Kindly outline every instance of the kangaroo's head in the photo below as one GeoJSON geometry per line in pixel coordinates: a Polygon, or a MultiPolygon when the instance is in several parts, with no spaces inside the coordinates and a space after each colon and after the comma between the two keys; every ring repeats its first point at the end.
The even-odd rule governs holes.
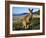
{"type": "Polygon", "coordinates": [[[29,11],[30,16],[31,15],[33,10],[34,9],[30,10],[30,8],[28,9],[29,11]]]}
{"type": "Polygon", "coordinates": [[[29,16],[30,16],[29,20],[31,23],[32,17],[33,13],[32,15],[33,8],[31,11],[29,7],[28,11],[29,9],[29,16]]]}

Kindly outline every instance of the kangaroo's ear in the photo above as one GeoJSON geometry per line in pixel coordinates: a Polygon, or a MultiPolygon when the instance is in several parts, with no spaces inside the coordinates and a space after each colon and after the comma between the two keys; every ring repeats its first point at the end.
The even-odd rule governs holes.
{"type": "Polygon", "coordinates": [[[30,7],[29,10],[30,12],[30,7]]]}
{"type": "Polygon", "coordinates": [[[33,12],[33,9],[32,10],[33,12]]]}

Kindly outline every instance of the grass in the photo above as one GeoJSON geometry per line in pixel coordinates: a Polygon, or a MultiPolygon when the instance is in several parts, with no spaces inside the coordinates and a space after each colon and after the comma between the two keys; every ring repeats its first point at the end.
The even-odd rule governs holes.
{"type": "MultiPolygon", "coordinates": [[[[40,29],[40,18],[32,18],[32,20],[30,22],[29,28],[27,30],[39,30],[40,29]]],[[[23,27],[22,22],[17,21],[17,22],[13,22],[13,30],[26,30],[26,29],[23,27]]],[[[16,21],[16,20],[15,20],[16,21]]]]}

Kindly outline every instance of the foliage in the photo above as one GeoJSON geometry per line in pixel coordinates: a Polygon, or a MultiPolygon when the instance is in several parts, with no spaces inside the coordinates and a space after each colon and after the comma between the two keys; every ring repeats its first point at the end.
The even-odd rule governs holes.
{"type": "MultiPolygon", "coordinates": [[[[40,29],[40,18],[33,18],[30,22],[29,28],[27,30],[29,30],[36,29],[34,30],[39,29],[40,29]]],[[[13,30],[25,30],[27,29],[24,29],[23,24],[22,26],[22,22],[13,22],[13,30]]]]}

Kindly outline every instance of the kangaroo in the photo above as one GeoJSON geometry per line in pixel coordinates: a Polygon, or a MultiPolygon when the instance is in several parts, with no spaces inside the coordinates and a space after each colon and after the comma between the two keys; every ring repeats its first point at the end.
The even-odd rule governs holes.
{"type": "Polygon", "coordinates": [[[32,17],[32,13],[33,9],[31,11],[29,7],[28,11],[29,9],[29,13],[26,13],[29,15],[27,15],[22,19],[22,23],[26,30],[29,26],[29,22],[30,23],[32,17]],[[29,21],[29,19],[30,19],[30,20],[29,21]]]}

